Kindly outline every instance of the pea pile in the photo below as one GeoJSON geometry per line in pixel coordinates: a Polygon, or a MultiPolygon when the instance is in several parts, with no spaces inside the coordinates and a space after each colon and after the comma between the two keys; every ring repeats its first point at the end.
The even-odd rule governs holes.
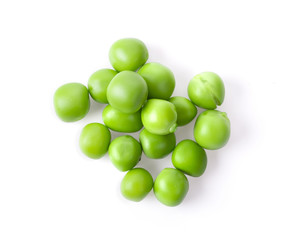
{"type": "Polygon", "coordinates": [[[90,108],[89,93],[95,101],[108,105],[103,109],[102,117],[104,124],[98,123],[90,123],[83,128],[80,137],[80,147],[82,152],[91,159],[98,159],[102,157],[108,152],[111,162],[120,171],[127,172],[121,183],[121,192],[124,197],[132,201],[141,201],[153,189],[156,197],[160,202],[168,206],[175,206],[180,204],[188,193],[189,185],[186,175],[200,177],[205,171],[207,164],[207,156],[204,149],[215,150],[224,146],[228,141],[230,134],[230,122],[226,114],[215,109],[223,103],[225,92],[223,81],[218,75],[212,72],[205,72],[198,74],[191,79],[188,86],[188,95],[190,100],[184,97],[178,96],[171,97],[175,87],[175,79],[171,70],[162,64],[153,62],[146,63],[149,56],[147,48],[143,42],[134,38],[127,38],[116,41],[111,47],[109,53],[109,60],[114,69],[101,69],[91,75],[88,81],[88,88],[81,83],[68,83],[58,88],[54,95],[54,105],[56,113],[60,119],[66,122],[71,122],[79,120],[86,116],[90,108]],[[175,168],[164,168],[154,181],[150,173],[142,168],[135,168],[141,158],[142,150],[148,158],[155,159],[163,158],[172,152],[172,163],[175,168]],[[197,114],[196,106],[205,109],[197,118],[193,130],[195,141],[187,139],[176,144],[175,132],[178,127],[183,126],[191,122],[197,114]],[[109,129],[113,131],[128,133],[136,132],[140,130],[139,141],[129,135],[120,136],[111,141],[111,133],[109,129]]]}

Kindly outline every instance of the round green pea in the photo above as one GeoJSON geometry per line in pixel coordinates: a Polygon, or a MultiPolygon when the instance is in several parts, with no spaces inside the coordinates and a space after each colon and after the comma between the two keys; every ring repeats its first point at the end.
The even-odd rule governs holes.
{"type": "Polygon", "coordinates": [[[107,153],[109,145],[110,145],[111,138],[111,134],[108,128],[102,124],[98,123],[90,123],[84,127],[81,133],[79,142],[81,151],[87,156],[94,159],[98,159],[102,157],[107,153]]]}
{"type": "Polygon", "coordinates": [[[121,183],[121,192],[124,197],[129,200],[133,201],[138,202],[145,198],[146,196],[151,190],[153,186],[153,179],[150,173],[146,170],[142,168],[135,168],[131,170],[124,176],[124,177],[121,183]]]}
{"type": "Polygon", "coordinates": [[[155,159],[163,158],[164,157],[171,153],[175,147],[176,143],[176,138],[174,133],[172,133],[165,135],[157,135],[149,132],[145,129],[143,129],[140,133],[139,138],[143,151],[147,157],[155,159]]]}
{"type": "Polygon", "coordinates": [[[167,134],[175,132],[177,125],[176,120],[177,122],[177,114],[176,109],[174,105],[168,101],[160,99],[151,99],[147,101],[147,102],[144,106],[141,113],[142,122],[145,128],[150,132],[154,134],[163,135],[167,135],[167,134]]]}
{"type": "Polygon", "coordinates": [[[132,136],[126,135],[115,138],[112,142],[109,147],[108,153],[111,161],[116,168],[122,172],[127,171],[131,169],[136,166],[140,159],[141,158],[142,150],[140,143],[135,139],[132,136]]]}
{"type": "Polygon", "coordinates": [[[110,82],[117,73],[117,72],[111,69],[102,69],[97,71],[91,75],[88,81],[88,89],[91,96],[94,100],[100,103],[108,103],[107,96],[106,97],[107,88],[110,82]]]}
{"type": "Polygon", "coordinates": [[[202,147],[201,147],[195,142],[191,140],[184,140],[180,142],[179,142],[175,148],[172,154],[172,162],[175,168],[176,168],[189,175],[194,177],[198,177],[202,175],[204,172],[206,168],[207,164],[207,158],[206,153],[202,147]]]}
{"type": "Polygon", "coordinates": [[[148,93],[148,89],[145,81],[138,73],[130,71],[124,71],[117,74],[112,80],[109,85],[107,89],[107,98],[110,105],[120,111],[126,113],[134,113],[140,110],[140,109],[145,102],[147,98],[148,93]]]}
{"type": "Polygon", "coordinates": [[[72,122],[77,121],[85,117],[88,112],[90,107],[89,94],[87,88],[83,84],[77,83],[69,83],[64,85],[63,85],[57,89],[54,95],[54,105],[57,116],[62,120],[66,122],[72,122]]]}
{"type": "Polygon", "coordinates": [[[116,41],[111,47],[109,53],[109,58],[112,66],[118,71],[123,71],[127,70],[134,71],[138,69],[140,67],[147,61],[148,57],[148,52],[147,48],[143,42],[141,40],[133,38],[126,38],[116,41]]]}
{"type": "Polygon", "coordinates": [[[179,126],[183,126],[189,123],[193,120],[197,113],[197,109],[193,103],[191,101],[184,97],[177,96],[176,97],[172,97],[169,101],[175,105],[177,113],[177,125],[179,126]]]}
{"type": "Polygon", "coordinates": [[[124,113],[114,108],[110,105],[107,105],[104,109],[102,113],[102,117],[103,121],[107,127],[114,131],[130,133],[139,131],[143,126],[141,120],[141,110],[138,111],[134,113],[124,113]]]}
{"type": "Polygon", "coordinates": [[[170,168],[165,168],[165,169],[161,171],[159,175],[157,177],[154,183],[154,193],[156,197],[159,201],[165,205],[170,206],[176,206],[180,204],[183,200],[185,197],[187,193],[189,188],[189,184],[187,179],[185,175],[180,171],[176,169],[170,168]]]}
{"type": "Polygon", "coordinates": [[[162,99],[168,100],[172,94],[174,90],[175,86],[175,79],[173,74],[170,69],[163,65],[162,64],[153,62],[154,63],[148,63],[141,67],[138,71],[139,74],[143,77],[146,82],[148,86],[148,98],[151,99],[151,98],[162,99]]]}
{"type": "Polygon", "coordinates": [[[215,150],[220,148],[224,146],[228,142],[230,135],[230,122],[225,112],[221,112],[217,110],[207,110],[200,114],[197,119],[194,128],[194,136],[197,143],[202,147],[206,149],[215,150]]]}
{"type": "Polygon", "coordinates": [[[188,89],[188,93],[189,97],[193,103],[202,108],[211,110],[214,109],[222,104],[224,100],[225,92],[224,84],[221,78],[216,74],[212,72],[204,72],[197,75],[189,82],[188,89]]]}

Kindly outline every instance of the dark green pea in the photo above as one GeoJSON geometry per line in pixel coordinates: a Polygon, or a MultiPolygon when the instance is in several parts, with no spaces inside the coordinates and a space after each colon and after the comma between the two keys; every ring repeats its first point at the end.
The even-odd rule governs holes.
{"type": "Polygon", "coordinates": [[[206,168],[207,164],[207,158],[206,153],[202,147],[201,147],[195,142],[191,140],[184,140],[180,142],[179,142],[175,148],[172,154],[172,162],[174,166],[174,167],[191,176],[197,177],[201,176],[204,172],[206,168]]]}
{"type": "Polygon", "coordinates": [[[174,133],[171,133],[167,135],[157,135],[149,132],[145,129],[143,129],[140,134],[139,138],[142,146],[142,148],[146,156],[150,158],[157,159],[162,158],[166,156],[173,151],[174,148],[176,144],[176,138],[174,133]]]}
{"type": "Polygon", "coordinates": [[[177,113],[177,125],[179,126],[183,126],[189,123],[193,120],[197,113],[197,109],[193,103],[191,101],[184,97],[177,96],[176,97],[172,97],[169,101],[175,105],[177,113]]]}

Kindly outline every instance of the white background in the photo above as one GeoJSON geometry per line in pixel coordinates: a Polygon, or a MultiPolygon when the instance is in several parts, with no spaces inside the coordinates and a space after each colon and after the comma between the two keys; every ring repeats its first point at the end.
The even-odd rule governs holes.
{"type": "MultiPolygon", "coordinates": [[[[88,239],[185,239],[294,239],[295,203],[294,111],[295,19],[293,0],[256,0],[240,1],[236,0],[172,1],[114,1],[7,1],[0,2],[0,117],[0,239],[88,239]],[[90,112],[83,120],[73,123],[64,123],[56,117],[52,103],[54,91],[61,85],[70,82],[79,82],[86,84],[90,75],[100,68],[111,67],[107,56],[112,42],[124,37],[136,37],[145,42],[150,52],[149,61],[157,61],[171,68],[177,80],[174,95],[188,96],[186,91],[189,80],[195,75],[203,71],[214,71],[224,79],[226,90],[225,102],[218,109],[227,113],[231,121],[232,133],[229,143],[224,148],[217,151],[208,151],[208,168],[201,178],[189,177],[190,189],[182,204],[173,208],[162,205],[151,192],[142,202],[136,203],[125,200],[119,192],[120,182],[124,174],[115,169],[107,156],[99,160],[90,160],[82,155],[78,146],[78,137],[83,126],[91,122],[100,122],[103,105],[92,102],[90,112]]],[[[139,165],[150,171],[154,178],[165,167],[171,167],[170,156],[161,160],[151,160],[144,157],[139,165]]],[[[193,137],[193,123],[177,130],[177,140],[193,137]]],[[[116,132],[113,137],[120,136],[116,132]]]]}

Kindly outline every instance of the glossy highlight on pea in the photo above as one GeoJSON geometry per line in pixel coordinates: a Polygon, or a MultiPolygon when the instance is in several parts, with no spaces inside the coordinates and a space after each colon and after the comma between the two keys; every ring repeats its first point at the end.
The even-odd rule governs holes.
{"type": "Polygon", "coordinates": [[[187,193],[189,188],[189,184],[187,179],[185,175],[180,171],[176,169],[170,168],[165,168],[165,169],[160,172],[160,173],[157,177],[154,183],[154,193],[157,199],[163,204],[171,207],[179,205],[184,199],[187,193]]]}
{"type": "Polygon", "coordinates": [[[107,99],[110,105],[120,111],[126,113],[134,113],[140,110],[143,105],[147,99],[148,91],[147,85],[145,81],[138,73],[130,71],[122,71],[115,76],[111,81],[108,86],[107,91],[107,99]]]}
{"type": "Polygon", "coordinates": [[[160,99],[151,99],[147,101],[142,110],[141,116],[144,127],[150,132],[154,134],[163,135],[167,135],[167,134],[175,132],[175,131],[177,127],[177,114],[176,109],[174,105],[168,101],[160,99]]]}
{"type": "Polygon", "coordinates": [[[131,136],[127,135],[123,135],[116,138],[112,141],[110,145],[108,150],[110,159],[113,164],[118,170],[123,172],[126,171],[130,170],[134,167],[135,167],[141,158],[142,150],[140,143],[134,138],[131,136]]]}
{"type": "Polygon", "coordinates": [[[194,128],[194,136],[197,143],[205,149],[214,150],[218,149],[226,145],[229,139],[230,135],[230,122],[225,112],[221,112],[217,110],[207,110],[200,114],[197,119],[194,128]]]}
{"type": "Polygon", "coordinates": [[[109,58],[110,62],[114,68],[115,69],[120,72],[125,70],[134,71],[136,70],[144,64],[147,60],[149,55],[148,52],[146,45],[140,40],[135,38],[126,38],[116,41],[111,47],[109,53],[109,58]]]}

